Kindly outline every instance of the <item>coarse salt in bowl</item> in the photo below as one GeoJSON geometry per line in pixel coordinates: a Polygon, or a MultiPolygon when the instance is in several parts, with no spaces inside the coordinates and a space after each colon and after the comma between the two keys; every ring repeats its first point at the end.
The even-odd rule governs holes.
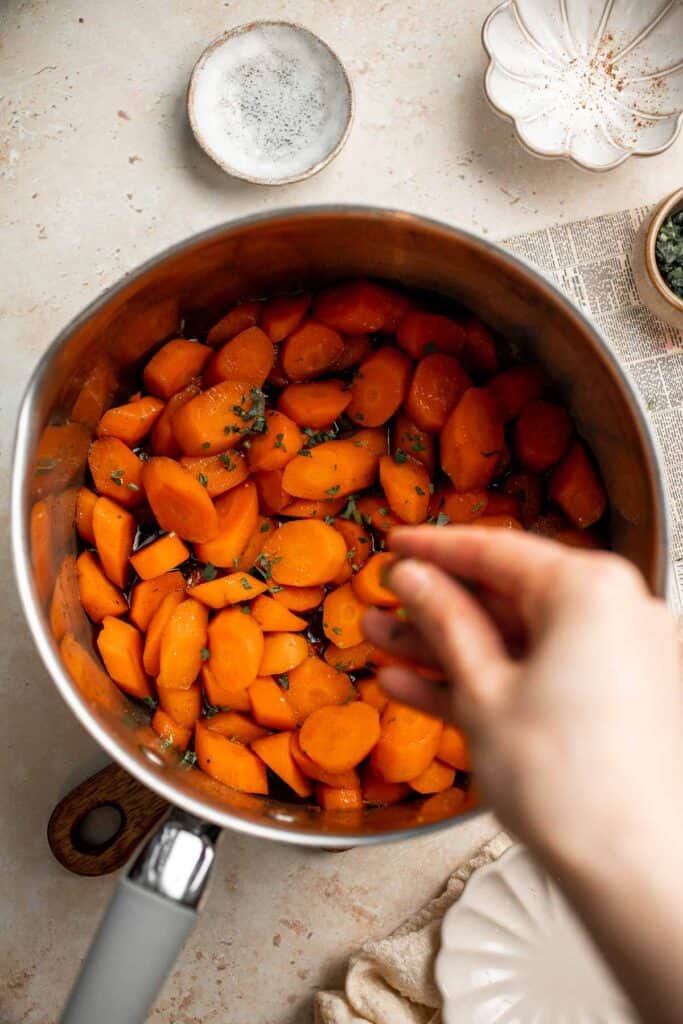
{"type": "Polygon", "coordinates": [[[304,28],[287,22],[255,22],[229,31],[211,43],[198,60],[191,77],[188,96],[188,111],[194,136],[207,154],[229,174],[258,184],[277,185],[301,180],[321,170],[342,149],[351,125],[353,103],[350,83],[341,62],[323,41],[304,28]]]}

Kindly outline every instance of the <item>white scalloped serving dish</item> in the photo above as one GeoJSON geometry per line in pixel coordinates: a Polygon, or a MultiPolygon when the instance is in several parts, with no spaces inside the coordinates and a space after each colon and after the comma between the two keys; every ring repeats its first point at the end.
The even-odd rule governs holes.
{"type": "Polygon", "coordinates": [[[441,948],[436,961],[435,976],[443,1001],[443,1024],[632,1024],[637,1020],[624,995],[617,987],[588,936],[556,887],[523,846],[515,846],[493,863],[473,873],[462,894],[445,915],[441,932],[441,948]]]}
{"type": "Polygon", "coordinates": [[[616,167],[632,155],[649,156],[661,153],[675,142],[683,123],[683,0],[505,0],[487,17],[481,37],[490,59],[485,78],[485,94],[496,111],[513,122],[517,136],[526,149],[540,157],[565,158],[590,171],[604,171],[616,167]]]}

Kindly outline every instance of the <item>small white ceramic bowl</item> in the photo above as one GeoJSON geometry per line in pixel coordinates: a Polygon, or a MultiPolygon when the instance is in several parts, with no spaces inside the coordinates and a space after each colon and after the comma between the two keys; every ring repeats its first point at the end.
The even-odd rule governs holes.
{"type": "Polygon", "coordinates": [[[636,1018],[626,998],[618,988],[589,937],[555,885],[521,845],[508,850],[499,860],[476,871],[467,883],[464,892],[444,916],[441,932],[441,948],[436,960],[435,979],[443,1000],[443,1023],[510,1024],[635,1024],[636,1018]]]}
{"type": "Polygon", "coordinates": [[[257,184],[278,185],[299,181],[318,172],[336,156],[346,141],[352,121],[353,103],[350,81],[339,59],[323,41],[302,26],[287,22],[261,21],[234,28],[213,41],[199,58],[191,76],[188,93],[188,114],[195,139],[210,157],[229,174],[257,184]]]}
{"type": "Polygon", "coordinates": [[[505,0],[488,17],[483,27],[482,41],[490,59],[485,78],[485,94],[496,111],[513,122],[519,140],[531,152],[542,157],[565,158],[588,170],[603,171],[616,167],[632,155],[654,155],[667,149],[677,138],[683,122],[683,1],[675,0],[505,0]]]}

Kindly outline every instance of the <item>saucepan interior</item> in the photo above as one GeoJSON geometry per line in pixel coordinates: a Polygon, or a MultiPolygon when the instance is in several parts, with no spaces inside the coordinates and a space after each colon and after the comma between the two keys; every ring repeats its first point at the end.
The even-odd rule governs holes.
{"type": "Polygon", "coordinates": [[[328,847],[375,842],[439,828],[453,822],[447,800],[431,798],[400,806],[342,814],[233,792],[162,754],[145,712],[132,706],[103,674],[93,647],[91,629],[84,615],[70,625],[73,644],[55,643],[48,602],[60,567],[68,572],[77,549],[73,521],[76,490],[85,477],[86,457],[103,388],[113,379],[123,387],[151,350],[185,324],[192,330],[214,321],[235,301],[364,275],[431,292],[480,316],[522,353],[543,366],[562,395],[599,464],[609,494],[611,545],[639,567],[655,593],[664,593],[666,572],[666,524],[660,471],[648,426],[621,368],[591,324],[539,274],[489,242],[443,224],[396,211],[350,207],[325,207],[285,211],[231,222],[183,242],[141,267],[87,308],[50,346],[31,380],[19,417],[14,467],[12,536],[18,585],[33,636],[45,664],[67,703],[96,740],[131,773],[171,802],[218,824],[269,838],[328,847]]]}

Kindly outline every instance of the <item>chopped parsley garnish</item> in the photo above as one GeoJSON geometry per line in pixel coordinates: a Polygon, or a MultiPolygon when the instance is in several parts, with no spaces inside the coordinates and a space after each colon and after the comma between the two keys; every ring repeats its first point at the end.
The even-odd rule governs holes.
{"type": "Polygon", "coordinates": [[[129,482],[127,486],[129,490],[134,491],[139,491],[139,486],[133,482],[129,482]]]}
{"type": "Polygon", "coordinates": [[[442,512],[439,512],[436,519],[435,524],[437,526],[444,526],[450,523],[450,519],[448,515],[442,512]]]}
{"type": "Polygon", "coordinates": [[[347,504],[341,515],[342,518],[347,519],[353,519],[360,526],[362,522],[362,517],[358,509],[355,495],[350,495],[347,500],[347,504]]]}
{"type": "Polygon", "coordinates": [[[211,443],[210,441],[206,441],[202,443],[201,447],[204,449],[210,449],[211,447],[211,443]]]}
{"type": "Polygon", "coordinates": [[[418,496],[424,496],[426,493],[422,487],[416,485],[415,488],[415,492],[416,492],[418,496]]]}
{"type": "Polygon", "coordinates": [[[211,563],[207,562],[204,567],[202,571],[202,576],[204,580],[209,581],[214,580],[217,576],[217,570],[215,566],[211,563]]]}
{"type": "Polygon", "coordinates": [[[206,647],[202,647],[200,651],[201,655],[202,661],[208,661],[211,655],[210,650],[206,647]]]}
{"type": "Polygon", "coordinates": [[[406,463],[409,457],[403,449],[399,448],[393,453],[393,458],[395,462],[399,464],[406,463]]]}
{"type": "Polygon", "coordinates": [[[231,460],[230,456],[226,453],[221,453],[219,456],[219,460],[228,471],[232,471],[237,468],[237,464],[231,460]]]}
{"type": "Polygon", "coordinates": [[[249,581],[247,577],[243,577],[240,582],[241,582],[241,585],[244,590],[252,590],[253,588],[249,581]]]}
{"type": "Polygon", "coordinates": [[[197,754],[193,751],[186,751],[181,760],[179,764],[190,766],[196,765],[197,761],[197,754]]]}
{"type": "Polygon", "coordinates": [[[265,533],[270,531],[270,524],[267,520],[262,523],[260,527],[260,531],[261,533],[265,533]]]}
{"type": "Polygon", "coordinates": [[[120,468],[120,470],[111,471],[110,478],[117,486],[122,486],[123,482],[124,470],[120,468]]]}
{"type": "Polygon", "coordinates": [[[157,708],[158,702],[155,698],[149,696],[143,698],[143,702],[149,709],[153,711],[157,708]]]}
{"type": "Polygon", "coordinates": [[[340,627],[335,626],[330,630],[337,636],[341,636],[343,631],[340,627]]]}
{"type": "Polygon", "coordinates": [[[340,485],[335,485],[325,490],[325,493],[330,496],[333,497],[338,494],[340,489],[340,485]]]}
{"type": "Polygon", "coordinates": [[[289,677],[287,673],[283,673],[276,677],[277,682],[283,690],[289,690],[290,684],[289,677]]]}
{"type": "Polygon", "coordinates": [[[250,605],[244,604],[240,606],[240,610],[242,614],[246,614],[247,615],[251,614],[251,610],[249,606],[250,605]]]}
{"type": "Polygon", "coordinates": [[[312,452],[308,449],[307,448],[303,448],[298,450],[297,454],[304,457],[310,457],[312,456],[312,452]]]}
{"type": "Polygon", "coordinates": [[[433,354],[439,350],[435,342],[428,342],[423,349],[423,355],[433,354]]]}
{"type": "Polygon", "coordinates": [[[199,483],[204,487],[208,487],[208,477],[202,473],[198,473],[198,479],[199,483]]]}
{"type": "Polygon", "coordinates": [[[484,509],[486,504],[484,501],[479,501],[472,505],[470,511],[472,514],[476,514],[484,509]]]}
{"type": "Polygon", "coordinates": [[[283,442],[284,438],[284,433],[277,433],[276,436],[274,446],[275,449],[279,449],[287,453],[287,449],[283,442]]]}

